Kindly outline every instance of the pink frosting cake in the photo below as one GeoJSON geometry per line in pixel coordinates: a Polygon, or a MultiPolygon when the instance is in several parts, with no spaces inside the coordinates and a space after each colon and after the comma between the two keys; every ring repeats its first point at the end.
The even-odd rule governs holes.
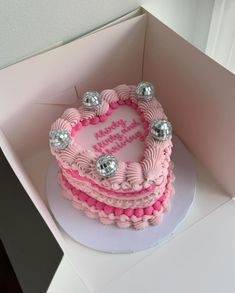
{"type": "Polygon", "coordinates": [[[83,105],[78,108],[67,109],[60,118],[51,125],[50,144],[51,152],[55,156],[59,169],[58,180],[65,197],[71,201],[74,207],[84,212],[88,217],[100,220],[104,224],[115,224],[121,228],[132,227],[136,229],[142,229],[149,225],[159,224],[165,212],[170,210],[170,198],[174,192],[172,182],[174,181],[173,164],[170,159],[172,147],[171,134],[171,126],[159,102],[154,96],[153,86],[147,82],[143,82],[136,86],[119,85],[113,89],[103,90],[100,94],[96,92],[86,92],[83,97],[83,105]]]}

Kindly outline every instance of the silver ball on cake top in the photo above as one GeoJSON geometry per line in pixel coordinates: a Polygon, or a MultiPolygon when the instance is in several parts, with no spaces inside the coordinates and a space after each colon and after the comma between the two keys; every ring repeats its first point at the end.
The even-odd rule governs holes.
{"type": "Polygon", "coordinates": [[[118,162],[116,158],[112,155],[108,154],[104,154],[99,157],[98,158],[96,161],[96,170],[98,174],[104,177],[109,177],[115,175],[117,171],[118,167],[118,162]]]}
{"type": "Polygon", "coordinates": [[[162,141],[166,140],[170,138],[172,134],[172,127],[171,123],[167,120],[163,120],[165,119],[161,120],[154,120],[151,125],[150,128],[150,132],[152,136],[155,140],[162,141]]]}
{"type": "Polygon", "coordinates": [[[143,101],[149,101],[154,97],[154,93],[155,93],[154,87],[151,83],[146,81],[143,81],[139,83],[136,88],[136,96],[138,100],[143,101]]]}
{"type": "Polygon", "coordinates": [[[98,92],[94,91],[88,91],[86,92],[85,92],[82,98],[82,102],[86,109],[90,110],[94,110],[98,108],[101,105],[102,99],[101,95],[98,92]]]}
{"type": "Polygon", "coordinates": [[[71,141],[71,137],[68,131],[64,129],[53,129],[55,130],[51,130],[49,134],[49,141],[51,146],[58,149],[63,149],[67,148],[71,141]]]}

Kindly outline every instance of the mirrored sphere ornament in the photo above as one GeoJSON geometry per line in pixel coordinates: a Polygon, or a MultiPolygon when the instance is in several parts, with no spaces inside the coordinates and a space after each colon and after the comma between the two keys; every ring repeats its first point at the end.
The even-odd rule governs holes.
{"type": "Polygon", "coordinates": [[[172,134],[172,127],[171,123],[167,120],[154,120],[151,125],[150,128],[150,132],[152,136],[155,140],[162,141],[166,140],[170,138],[172,134]]]}
{"type": "Polygon", "coordinates": [[[67,148],[71,141],[71,137],[67,130],[63,129],[53,129],[55,130],[51,130],[49,134],[49,141],[51,146],[58,149],[63,149],[67,148]]]}
{"type": "Polygon", "coordinates": [[[136,96],[138,100],[146,101],[150,101],[154,96],[154,91],[155,93],[154,86],[149,82],[143,81],[139,83],[136,88],[136,96]]]}
{"type": "Polygon", "coordinates": [[[115,175],[117,171],[118,167],[118,162],[116,158],[112,155],[108,154],[104,154],[99,157],[98,158],[96,161],[96,170],[98,174],[104,177],[109,177],[115,175]]]}
{"type": "Polygon", "coordinates": [[[98,108],[100,105],[102,101],[101,95],[98,92],[94,91],[88,91],[86,92],[85,92],[82,98],[82,102],[86,109],[90,110],[94,110],[98,108]]]}

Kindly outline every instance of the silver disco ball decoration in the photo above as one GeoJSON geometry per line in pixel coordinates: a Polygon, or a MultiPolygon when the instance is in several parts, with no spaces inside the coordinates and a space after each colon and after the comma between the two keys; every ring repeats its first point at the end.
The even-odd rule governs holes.
{"type": "Polygon", "coordinates": [[[154,96],[154,91],[155,93],[154,86],[149,82],[143,81],[139,83],[136,88],[136,95],[138,100],[146,101],[150,101],[154,96]]]}
{"type": "Polygon", "coordinates": [[[116,158],[112,155],[106,154],[102,155],[96,160],[96,170],[98,174],[104,177],[109,177],[115,175],[117,171],[118,167],[118,162],[116,158]]]}
{"type": "Polygon", "coordinates": [[[63,129],[54,129],[56,130],[51,130],[49,134],[49,141],[51,146],[55,148],[61,149],[65,149],[69,145],[71,141],[71,137],[67,130],[63,129]]]}
{"type": "Polygon", "coordinates": [[[172,134],[172,127],[171,123],[167,120],[154,120],[151,125],[150,128],[150,132],[152,136],[155,140],[162,141],[166,140],[170,138],[172,134]]]}
{"type": "Polygon", "coordinates": [[[86,109],[91,110],[97,109],[100,105],[102,101],[101,95],[98,92],[94,91],[89,91],[85,92],[82,98],[82,102],[86,109]]]}

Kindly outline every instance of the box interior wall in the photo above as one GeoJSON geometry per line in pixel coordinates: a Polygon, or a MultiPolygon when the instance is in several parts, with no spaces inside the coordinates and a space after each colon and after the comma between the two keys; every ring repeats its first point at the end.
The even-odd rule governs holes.
{"type": "Polygon", "coordinates": [[[2,95],[1,104],[2,114],[0,119],[2,134],[6,139],[8,146],[8,152],[3,140],[1,145],[7,154],[11,149],[13,154],[18,159],[13,162],[18,165],[27,178],[24,186],[27,191],[27,181],[31,181],[46,204],[44,188],[45,176],[50,156],[48,145],[48,134],[51,124],[66,108],[78,106],[81,94],[86,90],[91,89],[101,90],[122,83],[136,84],[141,80],[149,80],[157,86],[157,94],[174,126],[175,131],[191,150],[205,165],[231,195],[235,191],[234,181],[231,177],[235,172],[234,155],[230,158],[227,154],[233,154],[235,147],[235,139],[228,135],[227,131],[231,134],[234,117],[233,108],[234,76],[189,44],[151,15],[144,14],[84,37],[64,46],[24,61],[1,71],[0,78],[2,95]]]}
{"type": "MultiPolygon", "coordinates": [[[[64,46],[24,61],[0,71],[0,106],[1,110],[0,123],[0,145],[8,160],[27,192],[61,246],[77,264],[79,268],[79,274],[83,280],[98,280],[97,273],[89,264],[94,262],[103,263],[105,258],[108,263],[114,264],[113,270],[104,269],[99,273],[105,276],[102,282],[119,273],[119,267],[123,271],[140,260],[145,253],[127,257],[101,256],[96,252],[91,252],[73,241],[57,226],[47,207],[45,192],[45,181],[48,165],[52,157],[49,152],[48,141],[48,134],[51,124],[66,108],[78,106],[80,102],[78,97],[87,89],[93,89],[100,90],[123,83],[135,84],[144,79],[153,82],[156,86],[158,96],[174,126],[175,131],[188,147],[204,164],[230,194],[234,193],[235,183],[232,179],[235,169],[235,158],[234,154],[235,146],[235,138],[231,135],[235,121],[233,92],[234,94],[234,76],[185,41],[147,12],[146,13],[84,37],[64,46]]],[[[229,198],[221,199],[215,193],[209,198],[203,193],[198,197],[197,210],[188,226],[196,222],[229,198]]]]}

